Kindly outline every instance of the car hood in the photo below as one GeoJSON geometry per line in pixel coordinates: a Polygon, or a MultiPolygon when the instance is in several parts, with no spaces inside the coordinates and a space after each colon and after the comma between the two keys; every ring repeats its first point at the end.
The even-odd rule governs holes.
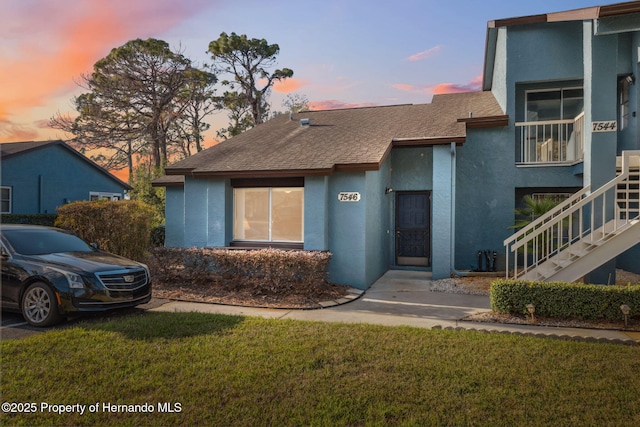
{"type": "Polygon", "coordinates": [[[93,273],[102,271],[117,270],[121,270],[127,268],[140,268],[145,266],[143,264],[115,255],[103,252],[72,252],[68,253],[60,253],[30,256],[31,260],[38,261],[53,266],[74,270],[80,270],[93,273]]]}

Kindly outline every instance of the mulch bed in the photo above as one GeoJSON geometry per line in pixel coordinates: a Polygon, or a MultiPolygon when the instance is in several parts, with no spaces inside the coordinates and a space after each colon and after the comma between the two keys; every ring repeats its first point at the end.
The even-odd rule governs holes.
{"type": "Polygon", "coordinates": [[[197,286],[186,284],[182,284],[154,282],[153,297],[186,301],[213,303],[251,307],[282,308],[301,309],[318,308],[321,302],[336,300],[346,296],[351,288],[336,284],[324,283],[313,286],[295,286],[280,290],[276,289],[266,290],[255,283],[249,281],[239,286],[231,286],[221,283],[212,283],[208,286],[197,286]]]}
{"type": "MultiPolygon", "coordinates": [[[[292,309],[308,309],[319,308],[321,302],[334,301],[347,296],[351,288],[346,286],[329,283],[324,283],[313,286],[288,287],[281,290],[276,289],[268,290],[254,283],[248,281],[242,284],[231,286],[221,283],[212,283],[207,286],[197,286],[185,284],[154,282],[154,297],[177,300],[254,307],[292,309]]],[[[489,312],[471,316],[464,320],[483,322],[514,324],[523,324],[554,327],[590,328],[620,330],[624,328],[624,322],[598,321],[589,321],[566,319],[537,318],[533,322],[528,316],[514,316],[489,312]]],[[[463,277],[454,279],[459,292],[472,291],[488,292],[491,283],[496,277],[463,277]]],[[[632,331],[640,331],[640,323],[635,319],[630,319],[627,330],[632,331]]],[[[629,274],[623,274],[624,281],[629,279],[629,274]]],[[[637,279],[637,275],[630,278],[637,279]]]]}

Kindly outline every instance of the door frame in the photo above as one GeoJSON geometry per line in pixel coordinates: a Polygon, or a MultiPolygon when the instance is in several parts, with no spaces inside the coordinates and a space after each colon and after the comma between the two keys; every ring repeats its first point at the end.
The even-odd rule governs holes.
{"type": "Polygon", "coordinates": [[[394,203],[394,214],[395,220],[393,237],[394,241],[394,258],[396,266],[411,267],[431,267],[432,263],[431,242],[432,238],[431,234],[432,222],[432,190],[417,190],[415,191],[397,191],[394,203]],[[400,231],[399,224],[399,203],[401,195],[425,195],[427,198],[427,205],[426,210],[427,218],[425,230],[427,237],[425,240],[425,247],[426,257],[403,257],[399,256],[399,235],[400,231]]]}

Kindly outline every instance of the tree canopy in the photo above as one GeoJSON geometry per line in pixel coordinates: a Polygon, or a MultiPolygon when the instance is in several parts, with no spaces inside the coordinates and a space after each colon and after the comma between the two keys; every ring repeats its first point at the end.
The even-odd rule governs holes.
{"type": "MultiPolygon", "coordinates": [[[[228,34],[223,32],[217,40],[210,42],[208,50],[213,60],[211,66],[196,66],[178,50],[172,50],[166,42],[158,39],[135,39],[111,50],[109,54],[95,63],[91,73],[80,77],[79,85],[87,91],[72,99],[78,116],[63,115],[59,113],[50,119],[50,126],[74,135],[69,143],[108,170],[128,169],[129,177],[136,177],[135,164],[142,165],[145,170],[160,174],[170,160],[184,158],[203,149],[203,135],[209,128],[206,118],[217,110],[228,111],[229,126],[218,131],[218,137],[224,139],[238,134],[266,120],[269,116],[269,95],[274,83],[293,76],[293,70],[286,68],[273,70],[280,47],[276,44],[270,44],[264,39],[249,39],[246,35],[228,34]],[[225,89],[223,95],[215,95],[216,83],[225,89]],[[218,74],[224,78],[218,83],[218,74]]],[[[290,98],[291,109],[307,104],[306,99],[290,98]]]]}
{"type": "Polygon", "coordinates": [[[72,145],[84,152],[97,149],[104,149],[92,158],[110,170],[128,167],[130,176],[133,172],[134,156],[138,155],[148,158],[150,164],[157,168],[165,165],[172,154],[188,156],[193,148],[201,150],[202,132],[208,127],[202,120],[214,110],[213,85],[217,82],[214,74],[198,69],[182,53],[172,51],[165,41],[150,38],[146,40],[136,39],[114,49],[104,58],[95,63],[92,74],[81,76],[81,85],[89,91],[74,98],[74,104],[79,116],[74,119],[59,114],[50,121],[51,126],[74,134],[72,145]]]}
{"type": "Polygon", "coordinates": [[[246,35],[228,34],[223,31],[218,39],[210,42],[208,50],[212,58],[214,71],[219,75],[224,75],[228,78],[221,81],[222,85],[231,89],[223,95],[222,106],[230,111],[229,117],[232,121],[229,128],[220,130],[217,135],[224,137],[236,135],[248,128],[261,123],[268,117],[268,105],[267,98],[274,83],[293,76],[293,71],[287,68],[277,69],[272,72],[268,71],[276,65],[276,58],[280,49],[278,44],[270,44],[264,39],[249,39],[246,35]]]}

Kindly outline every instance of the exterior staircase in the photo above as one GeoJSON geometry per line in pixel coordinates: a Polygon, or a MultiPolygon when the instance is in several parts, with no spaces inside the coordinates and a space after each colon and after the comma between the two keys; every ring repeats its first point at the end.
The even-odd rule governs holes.
{"type": "Polygon", "coordinates": [[[618,176],[592,193],[589,186],[584,188],[562,203],[504,241],[506,252],[506,264],[507,278],[537,281],[559,281],[574,282],[598,267],[629,249],[640,242],[640,151],[623,151],[618,176]]]}

